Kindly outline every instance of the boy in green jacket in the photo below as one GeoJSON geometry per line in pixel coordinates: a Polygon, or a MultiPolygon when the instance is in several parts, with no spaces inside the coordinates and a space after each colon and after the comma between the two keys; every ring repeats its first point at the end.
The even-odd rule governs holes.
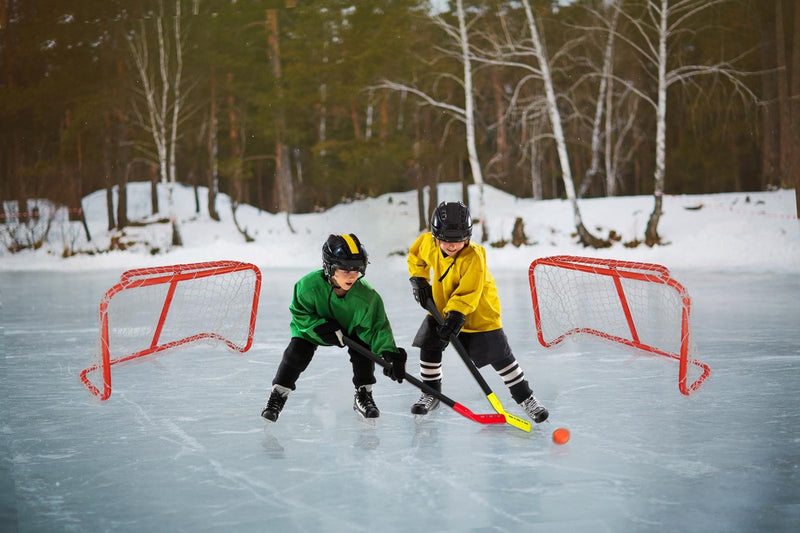
{"type": "MultiPolygon", "coordinates": [[[[433,213],[431,221],[431,232],[420,235],[410,248],[407,260],[414,297],[427,311],[426,302],[431,299],[445,320],[440,326],[431,314],[425,318],[413,342],[413,346],[420,348],[420,369],[422,381],[441,392],[442,356],[452,334],[456,335],[478,368],[490,364],[501,377],[514,399],[535,423],[547,420],[548,412],[536,399],[524,374],[509,346],[501,322],[501,308],[494,279],[488,268],[484,247],[471,242],[472,222],[469,210],[462,202],[442,202],[433,213]],[[432,272],[432,282],[428,281],[432,272]]],[[[424,391],[422,396],[411,408],[412,413],[422,415],[437,407],[440,401],[424,391]]]]}
{"type": "MultiPolygon", "coordinates": [[[[384,374],[401,383],[405,374],[406,351],[396,346],[390,324],[386,315],[381,297],[363,277],[368,261],[367,251],[354,234],[331,234],[322,247],[323,268],[307,274],[295,284],[290,310],[292,317],[290,325],[291,339],[272,382],[273,386],[266,405],[260,416],[274,423],[301,373],[307,368],[318,346],[344,346],[342,339],[344,334],[392,364],[390,368],[384,368],[384,374]]],[[[353,383],[356,389],[353,409],[364,418],[377,418],[380,414],[372,396],[372,385],[376,383],[374,362],[350,348],[349,353],[353,371],[353,383]]]]}

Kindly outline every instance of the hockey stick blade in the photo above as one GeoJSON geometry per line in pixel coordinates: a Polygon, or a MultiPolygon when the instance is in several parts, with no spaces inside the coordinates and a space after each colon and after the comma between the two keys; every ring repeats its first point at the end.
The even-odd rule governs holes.
{"type": "MultiPolygon", "coordinates": [[[[456,335],[451,335],[450,338],[451,343],[483,391],[490,403],[498,414],[502,415],[508,424],[519,429],[527,432],[531,432],[531,423],[528,421],[505,411],[500,401],[493,392],[474,363],[470,358],[463,345],[456,335]]],[[[428,299],[426,303],[426,307],[439,325],[443,324],[444,319],[432,300],[428,299]]]]}
{"type": "Polygon", "coordinates": [[[495,413],[487,414],[477,414],[473,413],[468,409],[462,405],[455,402],[451,407],[457,412],[470,419],[483,424],[502,424],[506,423],[506,419],[504,415],[495,413]]]}
{"type": "Polygon", "coordinates": [[[531,431],[531,423],[527,420],[521,418],[505,411],[499,400],[492,391],[487,397],[492,405],[498,413],[500,413],[504,416],[507,423],[524,431],[529,432],[531,431]]]}
{"type": "MultiPolygon", "coordinates": [[[[460,414],[469,419],[482,424],[503,424],[507,422],[506,417],[502,414],[478,414],[474,413],[464,406],[456,402],[440,392],[405,372],[404,379],[416,387],[425,392],[434,396],[460,414]]],[[[392,365],[357,342],[343,335],[342,340],[343,343],[384,368],[388,368],[392,365]]]]}

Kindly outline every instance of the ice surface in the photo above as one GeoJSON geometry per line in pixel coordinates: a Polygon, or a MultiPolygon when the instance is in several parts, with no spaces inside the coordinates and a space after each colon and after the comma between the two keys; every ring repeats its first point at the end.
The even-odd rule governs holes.
{"type": "MultiPolygon", "coordinates": [[[[120,271],[80,273],[0,272],[2,319],[0,470],[0,531],[239,531],[431,531],[438,532],[797,531],[800,524],[800,280],[796,275],[672,272],[693,297],[693,330],[699,358],[711,367],[712,374],[698,394],[688,398],[678,392],[676,361],[642,355],[589,339],[546,350],[536,342],[526,270],[495,271],[510,343],[540,399],[551,411],[551,421],[525,433],[510,426],[480,426],[443,405],[429,420],[416,421],[408,409],[419,394],[410,384],[397,384],[379,375],[374,395],[382,414],[375,428],[361,423],[352,410],[351,370],[344,350],[320,348],[276,424],[266,425],[259,415],[288,337],[288,304],[293,284],[306,270],[265,270],[254,348],[242,356],[204,345],[113,368],[111,399],[97,403],[78,381],[78,372],[89,363],[97,338],[97,306],[103,293],[118,280],[120,271]],[[573,438],[564,446],[553,445],[550,436],[557,427],[569,427],[573,438]]],[[[407,348],[423,314],[411,297],[404,272],[372,268],[367,276],[382,294],[399,343],[407,348]]],[[[454,352],[445,353],[444,393],[478,413],[492,412],[487,400],[454,352]]],[[[497,376],[487,368],[483,374],[507,409],[522,416],[497,376]]],[[[408,369],[417,374],[415,349],[408,369]]]]}

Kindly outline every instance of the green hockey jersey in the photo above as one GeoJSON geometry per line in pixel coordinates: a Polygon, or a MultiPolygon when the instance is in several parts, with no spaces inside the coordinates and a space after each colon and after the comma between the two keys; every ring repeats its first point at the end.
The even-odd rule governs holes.
{"type": "Polygon", "coordinates": [[[307,274],[295,284],[293,298],[289,308],[292,316],[290,327],[292,337],[298,337],[319,345],[326,345],[314,332],[314,328],[330,320],[336,320],[343,328],[344,334],[352,338],[358,338],[367,344],[372,352],[379,355],[385,352],[397,352],[396,346],[390,324],[386,315],[382,298],[362,276],[341,298],[337,296],[320,269],[307,274]]]}

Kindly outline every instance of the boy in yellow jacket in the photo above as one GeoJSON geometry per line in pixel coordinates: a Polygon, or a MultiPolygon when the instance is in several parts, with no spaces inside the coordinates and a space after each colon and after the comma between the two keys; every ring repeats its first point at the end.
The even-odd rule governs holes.
{"type": "MultiPolygon", "coordinates": [[[[445,320],[440,326],[431,314],[425,318],[414,339],[413,346],[420,348],[420,364],[421,380],[441,392],[442,366],[442,355],[451,335],[456,334],[478,369],[490,363],[501,377],[514,399],[537,424],[547,420],[548,412],[537,400],[508,344],[501,322],[501,308],[494,279],[487,266],[485,248],[471,241],[472,223],[469,209],[461,202],[442,202],[433,213],[431,221],[431,232],[420,235],[410,248],[407,260],[414,297],[424,309],[427,300],[431,299],[445,320]],[[432,272],[432,284],[428,281],[432,272]]],[[[411,408],[411,413],[423,415],[438,406],[439,400],[425,392],[411,408]]]]}

